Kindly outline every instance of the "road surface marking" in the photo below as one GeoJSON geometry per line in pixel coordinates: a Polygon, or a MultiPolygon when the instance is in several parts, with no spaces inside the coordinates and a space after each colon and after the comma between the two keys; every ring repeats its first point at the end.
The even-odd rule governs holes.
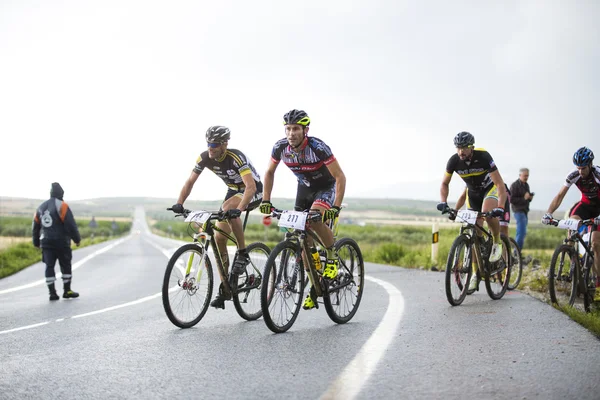
{"type": "MultiPolygon", "coordinates": [[[[93,258],[113,248],[127,240],[132,236],[130,235],[126,237],[121,239],[120,239],[115,242],[104,247],[90,254],[72,265],[72,271],[74,271],[93,258]]],[[[27,284],[23,285],[2,290],[0,290],[0,295],[9,293],[33,287],[39,285],[46,284],[46,279],[39,279],[41,280],[34,281],[27,284]]],[[[58,272],[57,279],[59,279],[63,275],[58,272]]]]}
{"type": "Polygon", "coordinates": [[[383,287],[387,292],[389,297],[388,308],[381,321],[373,333],[355,357],[345,368],[335,381],[330,385],[328,390],[321,397],[321,399],[352,399],[357,396],[374,371],[378,363],[383,357],[386,349],[392,342],[404,311],[404,299],[400,291],[393,285],[387,282],[373,277],[365,276],[366,279],[375,283],[383,287]]]}
{"type": "Polygon", "coordinates": [[[41,322],[43,323],[39,323],[21,327],[7,330],[3,331],[0,331],[0,335],[3,334],[29,329],[49,324],[51,322],[41,322]]]}

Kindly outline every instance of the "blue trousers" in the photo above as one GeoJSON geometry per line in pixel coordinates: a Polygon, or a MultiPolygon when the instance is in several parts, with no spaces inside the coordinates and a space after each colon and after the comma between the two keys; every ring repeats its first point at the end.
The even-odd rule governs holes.
{"type": "Polygon", "coordinates": [[[521,212],[514,212],[513,215],[517,225],[516,228],[516,237],[515,239],[520,249],[522,250],[527,230],[528,218],[527,213],[521,212]]]}

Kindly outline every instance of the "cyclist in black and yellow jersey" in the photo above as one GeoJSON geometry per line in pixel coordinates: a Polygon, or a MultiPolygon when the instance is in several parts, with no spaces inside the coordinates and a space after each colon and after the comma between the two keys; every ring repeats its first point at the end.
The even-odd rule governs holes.
{"type": "MultiPolygon", "coordinates": [[[[262,185],[259,174],[245,154],[236,149],[228,149],[228,142],[230,138],[230,130],[223,126],[210,126],[206,132],[207,150],[200,154],[192,171],[181,191],[176,204],[171,207],[175,213],[182,213],[184,209],[183,204],[190,194],[193,187],[199,176],[205,168],[211,170],[226,183],[228,190],[220,210],[227,212],[230,219],[226,222],[221,221],[216,224],[219,228],[228,233],[233,232],[238,244],[238,250],[235,256],[232,272],[240,274],[250,261],[246,248],[242,222],[239,217],[242,211],[255,209],[262,201],[262,185]]],[[[226,274],[229,264],[227,249],[227,237],[216,232],[215,239],[221,254],[226,274]]],[[[211,303],[212,307],[224,308],[224,301],[231,299],[231,293],[225,293],[223,284],[221,284],[218,295],[211,303]]]]}
{"type": "MultiPolygon", "coordinates": [[[[295,208],[302,211],[309,209],[322,211],[322,222],[312,223],[312,228],[319,236],[326,247],[327,259],[323,277],[334,280],[338,273],[338,261],[333,251],[334,239],[333,233],[324,222],[338,216],[344,196],[346,180],[345,176],[339,164],[328,145],[318,138],[308,136],[310,119],[305,111],[293,109],[283,116],[286,137],[276,142],[273,148],[270,162],[264,177],[264,199],[260,206],[260,211],[265,214],[271,213],[273,207],[270,200],[275,171],[281,161],[292,170],[298,180],[295,208]]],[[[312,289],[307,296],[303,306],[304,310],[315,308],[316,300],[312,289]]]]}
{"type": "MultiPolygon", "coordinates": [[[[475,140],[473,135],[468,132],[459,132],[453,140],[458,152],[448,160],[445,173],[440,190],[441,201],[436,208],[443,212],[448,208],[447,201],[449,190],[449,185],[454,171],[463,179],[467,186],[467,193],[469,201],[469,209],[481,212],[492,212],[492,217],[485,218],[493,237],[493,244],[489,262],[495,262],[500,259],[503,251],[500,236],[500,225],[497,217],[502,217],[505,213],[504,207],[507,199],[507,194],[505,184],[492,157],[486,150],[474,147],[475,140]]],[[[481,224],[482,220],[477,222],[481,224]]]]}

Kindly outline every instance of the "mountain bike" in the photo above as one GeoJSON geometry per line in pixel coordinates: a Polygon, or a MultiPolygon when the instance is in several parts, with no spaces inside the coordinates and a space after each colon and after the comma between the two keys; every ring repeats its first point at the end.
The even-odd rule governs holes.
{"type": "Polygon", "coordinates": [[[561,220],[552,219],[548,224],[556,227],[569,230],[568,237],[556,248],[551,260],[550,268],[548,272],[548,284],[551,302],[558,305],[568,305],[573,306],[578,295],[582,293],[584,300],[584,309],[589,312],[591,304],[595,295],[596,285],[596,274],[594,268],[594,254],[590,247],[591,233],[598,228],[596,219],[581,220],[569,218],[561,220]],[[582,227],[586,233],[579,231],[582,227]]]}
{"type": "MultiPolygon", "coordinates": [[[[345,323],[351,320],[359,307],[364,288],[364,263],[361,251],[357,243],[349,238],[342,238],[334,242],[334,250],[339,262],[337,277],[332,280],[323,277],[322,273],[326,262],[326,250],[321,240],[311,227],[311,223],[320,221],[322,217],[320,211],[292,211],[273,209],[271,215],[279,220],[278,225],[286,230],[284,240],[274,247],[266,263],[264,274],[274,278],[264,284],[261,289],[261,304],[264,321],[271,331],[278,333],[286,332],[297,319],[303,298],[304,290],[307,284],[311,283],[311,291],[318,307],[320,297],[331,320],[339,324],[345,323]]],[[[329,221],[329,227],[337,238],[338,218],[329,221]]]]}
{"type": "Polygon", "coordinates": [[[449,213],[451,218],[456,218],[463,222],[459,234],[453,242],[448,256],[445,274],[445,288],[447,299],[451,305],[458,306],[463,302],[468,292],[470,279],[481,279],[485,281],[486,290],[490,298],[497,300],[501,299],[507,290],[511,272],[510,263],[510,241],[502,234],[503,251],[500,260],[493,263],[489,261],[493,243],[493,238],[490,232],[477,224],[477,218],[491,217],[491,212],[484,213],[470,210],[457,210],[449,208],[443,212],[449,213]],[[477,276],[472,276],[474,258],[477,276]]]}
{"type": "Polygon", "coordinates": [[[523,269],[523,261],[520,249],[515,239],[511,237],[509,238],[510,246],[510,279],[508,285],[508,290],[515,290],[520,283],[522,277],[523,269]]]}
{"type": "MultiPolygon", "coordinates": [[[[181,328],[188,328],[197,324],[204,316],[208,308],[212,295],[214,283],[212,263],[207,251],[212,250],[221,282],[220,290],[226,294],[231,294],[234,306],[239,315],[246,320],[255,320],[263,316],[260,304],[260,290],[263,283],[263,269],[270,252],[269,247],[262,243],[256,242],[247,246],[250,262],[241,274],[227,274],[222,255],[213,236],[217,232],[222,234],[230,241],[237,245],[235,237],[216,226],[215,221],[225,221],[234,217],[230,212],[216,211],[185,211],[175,216],[183,216],[188,224],[187,234],[192,237],[193,242],[183,245],[174,252],[167,265],[162,286],[162,299],[165,312],[172,323],[181,328]]],[[[247,209],[243,226],[245,230],[249,212],[247,209]]]]}

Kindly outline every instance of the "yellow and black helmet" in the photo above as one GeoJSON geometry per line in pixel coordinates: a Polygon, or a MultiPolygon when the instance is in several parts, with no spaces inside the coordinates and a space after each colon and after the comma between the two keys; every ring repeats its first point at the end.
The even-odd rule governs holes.
{"type": "Polygon", "coordinates": [[[457,134],[454,139],[454,145],[457,147],[462,147],[473,146],[475,142],[475,138],[474,137],[471,133],[463,131],[457,134]]]}
{"type": "Polygon", "coordinates": [[[306,112],[302,110],[293,109],[285,114],[283,118],[283,125],[292,124],[296,124],[304,126],[310,126],[310,119],[306,112]]]}
{"type": "Polygon", "coordinates": [[[230,131],[228,127],[222,126],[212,126],[207,129],[206,134],[206,142],[221,143],[227,142],[230,138],[230,131]]]}

